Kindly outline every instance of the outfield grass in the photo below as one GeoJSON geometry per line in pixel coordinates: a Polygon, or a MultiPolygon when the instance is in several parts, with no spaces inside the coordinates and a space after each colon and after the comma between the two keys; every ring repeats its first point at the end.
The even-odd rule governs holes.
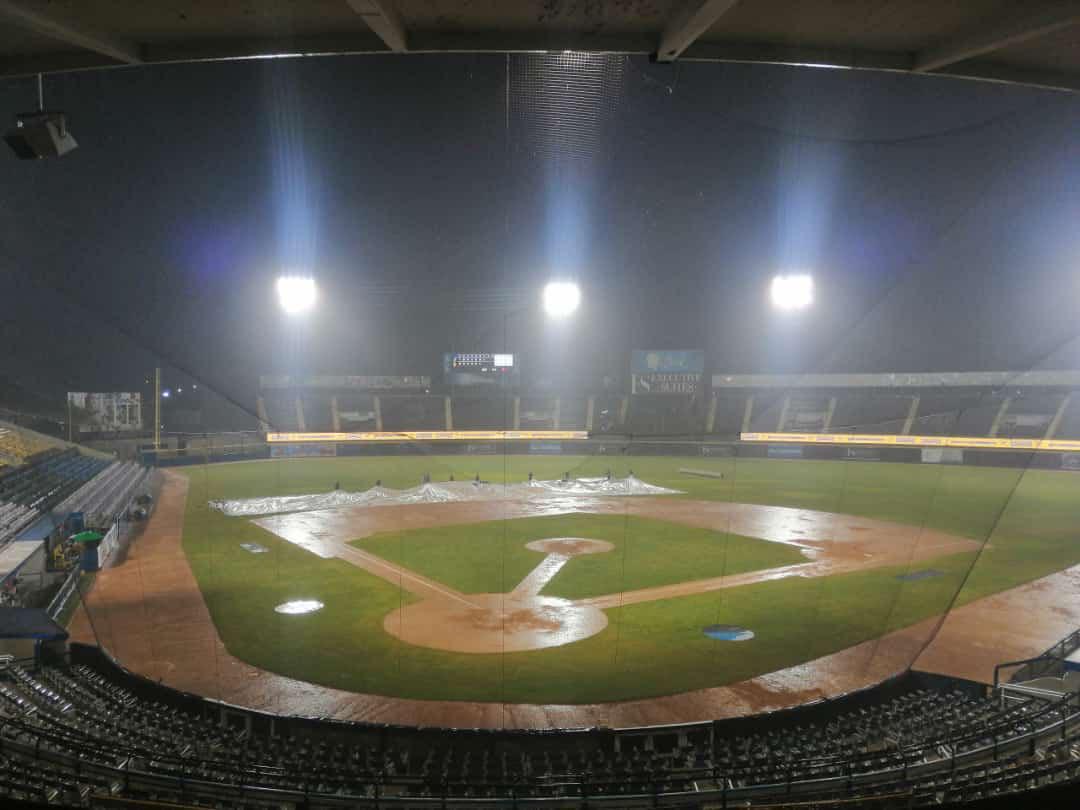
{"type": "MultiPolygon", "coordinates": [[[[457,457],[326,458],[187,468],[191,483],[184,530],[184,547],[221,636],[232,654],[261,668],[340,688],[417,698],[567,703],[639,698],[734,682],[839,650],[939,613],[953,602],[964,603],[1080,562],[1080,476],[1058,472],[870,463],[669,458],[457,457]],[[411,598],[409,594],[343,561],[319,559],[243,519],[225,517],[205,506],[209,499],[323,491],[339,483],[345,489],[364,489],[379,478],[388,486],[410,486],[428,471],[435,480],[480,476],[492,482],[523,480],[531,470],[540,478],[604,473],[609,468],[618,476],[631,469],[642,479],[684,490],[685,497],[773,504],[841,512],[942,529],[989,542],[981,554],[954,555],[918,564],[943,575],[911,582],[897,580],[901,567],[816,579],[789,579],[610,610],[608,628],[592,638],[552,650],[499,656],[444,653],[406,645],[382,631],[383,616],[411,598]],[[705,639],[700,628],[714,622],[744,625],[756,632],[754,641],[732,644],[705,639]],[[306,616],[283,616],[272,611],[279,602],[299,597],[321,599],[327,608],[306,616]],[[678,473],[680,466],[724,472],[724,479],[692,478],[678,473]],[[252,555],[238,547],[249,540],[267,546],[269,554],[252,555]]],[[[693,529],[678,529],[695,550],[681,555],[663,553],[674,541],[652,547],[640,540],[651,531],[614,535],[622,551],[572,561],[547,592],[568,596],[607,592],[625,576],[600,560],[633,561],[635,550],[647,551],[627,568],[626,582],[646,582],[648,577],[696,578],[694,561],[713,566],[718,545],[746,547],[743,563],[754,568],[768,543],[742,538],[692,537],[693,529]]],[[[422,544],[384,536],[363,541],[388,556],[431,548],[443,560],[435,577],[463,590],[492,590],[531,568],[539,556],[506,539],[531,520],[486,524],[482,531],[497,553],[454,559],[453,544],[438,531],[422,544]]],[[[430,563],[426,554],[407,563],[421,571],[430,563]]],[[[594,529],[564,533],[597,535],[594,529]]]]}
{"type": "Polygon", "coordinates": [[[355,545],[465,593],[508,593],[547,555],[524,548],[529,541],[557,537],[582,537],[608,541],[615,547],[611,552],[574,557],[541,592],[551,596],[576,599],[806,562],[806,558],[793,547],[763,540],[638,517],[576,513],[387,533],[355,541],[355,545]]]}

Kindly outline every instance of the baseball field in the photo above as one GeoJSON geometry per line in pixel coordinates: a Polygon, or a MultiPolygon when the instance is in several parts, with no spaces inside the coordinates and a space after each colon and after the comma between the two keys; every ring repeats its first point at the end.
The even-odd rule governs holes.
{"type": "Polygon", "coordinates": [[[404,698],[551,704],[592,703],[659,696],[732,683],[815,659],[922,621],[949,609],[1080,563],[1080,476],[1065,472],[937,465],[720,458],[490,455],[327,458],[205,465],[183,469],[189,482],[182,545],[219,635],[232,655],[260,669],[339,689],[404,698]],[[673,494],[544,503],[504,501],[366,507],[260,518],[227,517],[209,501],[387,487],[414,487],[427,474],[433,482],[483,480],[495,485],[538,479],[628,475],[679,492],[673,494]],[[718,639],[703,632],[716,625],[751,631],[753,637],[740,641],[718,639]],[[294,616],[274,609],[293,600],[316,600],[322,609],[294,616]]]}

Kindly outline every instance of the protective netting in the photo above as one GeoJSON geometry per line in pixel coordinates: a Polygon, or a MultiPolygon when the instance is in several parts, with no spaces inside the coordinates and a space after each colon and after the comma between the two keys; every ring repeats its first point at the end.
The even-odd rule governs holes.
{"type": "Polygon", "coordinates": [[[275,514],[355,507],[525,498],[538,499],[554,496],[637,496],[682,494],[678,491],[642,481],[631,474],[622,478],[601,477],[573,478],[568,477],[560,480],[535,480],[505,485],[495,485],[481,481],[453,481],[441,483],[424,483],[416,487],[401,490],[378,486],[360,492],[336,491],[303,495],[262,497],[234,500],[210,500],[210,506],[228,516],[252,517],[275,514]]]}

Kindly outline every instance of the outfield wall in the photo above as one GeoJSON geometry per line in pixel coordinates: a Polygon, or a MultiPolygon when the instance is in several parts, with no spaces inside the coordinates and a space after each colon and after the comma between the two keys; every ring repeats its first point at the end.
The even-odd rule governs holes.
{"type": "Polygon", "coordinates": [[[563,455],[586,456],[667,456],[693,458],[738,458],[753,459],[885,462],[889,463],[942,464],[1059,470],[1080,470],[1080,453],[1007,449],[994,446],[975,448],[917,446],[860,442],[829,443],[821,441],[803,442],[791,434],[784,434],[781,440],[729,442],[638,440],[626,437],[608,436],[577,439],[466,439],[410,440],[398,434],[397,440],[353,441],[263,442],[215,443],[212,438],[204,438],[198,447],[141,452],[140,462],[149,466],[182,466],[212,463],[298,458],[431,455],[563,455]]]}

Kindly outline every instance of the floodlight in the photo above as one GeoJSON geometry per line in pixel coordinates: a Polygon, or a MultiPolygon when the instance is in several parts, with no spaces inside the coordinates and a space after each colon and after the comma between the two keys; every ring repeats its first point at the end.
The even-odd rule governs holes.
{"type": "Polygon", "coordinates": [[[19,114],[16,118],[15,125],[6,131],[3,137],[19,159],[32,160],[62,156],[76,148],[78,144],[68,129],[65,114],[61,112],[43,111],[19,114]]]}
{"type": "Polygon", "coordinates": [[[314,307],[317,296],[316,284],[313,278],[301,276],[282,276],[278,278],[276,286],[280,305],[285,312],[291,315],[299,314],[309,311],[314,307]]]}
{"type": "Polygon", "coordinates": [[[771,286],[771,299],[774,306],[782,310],[801,310],[809,307],[813,300],[813,277],[801,273],[800,275],[780,275],[773,278],[771,286]]]}
{"type": "Polygon", "coordinates": [[[581,293],[579,286],[572,282],[549,282],[543,290],[543,304],[545,312],[551,317],[560,318],[568,316],[577,310],[580,303],[581,293]]]}
{"type": "Polygon", "coordinates": [[[161,392],[161,396],[164,398],[168,398],[172,395],[170,389],[166,389],[161,392]]]}

